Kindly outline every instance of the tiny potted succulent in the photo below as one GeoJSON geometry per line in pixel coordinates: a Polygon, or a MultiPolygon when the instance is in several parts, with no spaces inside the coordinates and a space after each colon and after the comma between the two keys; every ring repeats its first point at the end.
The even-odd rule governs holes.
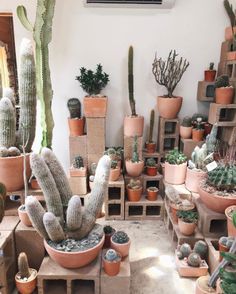
{"type": "Polygon", "coordinates": [[[185,116],[180,126],[180,134],[181,138],[186,139],[190,139],[192,136],[192,131],[193,127],[192,125],[192,121],[191,117],[185,116]]]}
{"type": "Polygon", "coordinates": [[[198,142],[203,141],[204,134],[205,130],[204,129],[204,125],[201,117],[198,117],[195,122],[194,124],[194,128],[192,130],[192,137],[193,141],[197,141],[198,142]]]}
{"type": "Polygon", "coordinates": [[[87,94],[84,99],[83,104],[84,102],[84,111],[85,117],[105,117],[107,110],[107,97],[100,94],[103,88],[105,88],[109,80],[109,75],[103,71],[102,65],[98,63],[96,71],[88,70],[84,68],[85,67],[80,68],[80,75],[75,78],[79,81],[82,88],[87,94]]]}
{"type": "Polygon", "coordinates": [[[185,181],[187,165],[187,157],[181,152],[176,148],[175,149],[168,152],[166,156],[165,165],[165,173],[164,178],[166,182],[170,184],[174,184],[178,185],[179,184],[183,184],[185,181]]]}
{"type": "Polygon", "coordinates": [[[233,243],[234,239],[234,237],[226,237],[224,236],[220,238],[218,242],[219,246],[219,261],[222,261],[223,257],[221,253],[224,252],[228,252],[230,249],[233,243]]]}
{"type": "Polygon", "coordinates": [[[24,294],[28,294],[33,293],[37,285],[37,272],[35,269],[29,268],[27,255],[23,252],[19,254],[18,259],[18,268],[19,272],[16,274],[15,279],[17,289],[20,293],[24,294]]]}
{"type": "Polygon", "coordinates": [[[82,136],[84,133],[84,124],[85,122],[84,117],[81,117],[81,104],[78,98],[70,98],[67,103],[67,106],[70,113],[70,117],[68,119],[68,123],[70,132],[70,136],[82,136]]]}
{"type": "Polygon", "coordinates": [[[196,228],[198,220],[198,215],[197,211],[188,211],[180,210],[177,212],[178,220],[178,224],[180,232],[184,235],[188,236],[194,234],[194,232],[196,228]]]}
{"type": "Polygon", "coordinates": [[[119,273],[120,269],[121,259],[121,255],[113,249],[109,249],[103,256],[103,267],[106,274],[110,276],[115,276],[119,273]]]}
{"type": "Polygon", "coordinates": [[[153,142],[153,132],[155,116],[155,112],[153,108],[151,111],[150,117],[150,121],[149,132],[148,140],[145,145],[146,145],[146,149],[147,153],[154,153],[156,150],[156,144],[157,143],[153,142]]]}
{"type": "Polygon", "coordinates": [[[115,232],[116,230],[112,227],[108,225],[107,225],[105,226],[104,226],[103,230],[105,235],[105,239],[104,243],[103,248],[110,248],[111,244],[110,241],[112,236],[115,232]]]}
{"type": "Polygon", "coordinates": [[[230,85],[228,75],[222,75],[218,77],[215,82],[215,103],[227,105],[232,103],[234,95],[234,87],[230,85]]]}
{"type": "Polygon", "coordinates": [[[70,176],[73,177],[85,177],[87,174],[87,169],[84,165],[84,164],[82,156],[78,155],[77,157],[76,155],[73,161],[72,166],[70,169],[70,176]]]}
{"type": "Polygon", "coordinates": [[[148,187],[147,190],[147,200],[152,201],[156,201],[158,197],[158,193],[159,189],[156,187],[148,187]]]}
{"type": "Polygon", "coordinates": [[[236,60],[236,35],[235,31],[236,19],[236,14],[234,9],[232,5],[233,4],[230,4],[228,0],[224,0],[224,6],[227,14],[228,14],[230,21],[231,27],[231,31],[230,38],[232,35],[232,42],[230,50],[227,54],[227,61],[236,60]]]}
{"type": "Polygon", "coordinates": [[[207,82],[214,82],[216,74],[216,70],[214,68],[214,64],[212,61],[209,66],[209,69],[204,71],[204,75],[206,83],[207,82]]]}
{"type": "Polygon", "coordinates": [[[155,176],[157,175],[157,171],[158,167],[156,162],[154,158],[148,158],[146,162],[146,174],[149,176],[155,176]]]}
{"type": "Polygon", "coordinates": [[[114,160],[111,161],[111,166],[109,178],[109,181],[117,181],[119,178],[121,173],[121,169],[118,165],[118,161],[114,160]]]}
{"type": "Polygon", "coordinates": [[[123,258],[127,256],[128,256],[131,243],[131,241],[129,237],[125,232],[121,231],[116,231],[111,238],[111,245],[112,249],[116,250],[121,256],[123,258]]]}
{"type": "Polygon", "coordinates": [[[136,202],[140,201],[142,194],[142,185],[140,180],[130,179],[128,186],[127,184],[128,200],[132,202],[136,202]]]}
{"type": "Polygon", "coordinates": [[[144,161],[140,159],[139,160],[138,147],[138,140],[136,135],[134,138],[133,149],[132,158],[130,159],[126,159],[125,164],[127,173],[132,177],[136,177],[140,176],[143,170],[144,166],[144,161]]]}
{"type": "Polygon", "coordinates": [[[229,206],[227,209],[226,207],[225,214],[227,218],[227,222],[228,236],[231,236],[236,237],[236,205],[232,205],[234,206],[229,206]]]}

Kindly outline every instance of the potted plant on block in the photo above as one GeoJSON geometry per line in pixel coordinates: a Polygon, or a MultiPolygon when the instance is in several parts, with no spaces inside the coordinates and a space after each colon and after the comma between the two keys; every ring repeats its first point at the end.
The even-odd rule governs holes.
{"type": "Polygon", "coordinates": [[[191,117],[185,116],[180,126],[180,134],[181,138],[186,139],[190,139],[192,136],[192,131],[193,127],[192,125],[192,121],[191,117]]]}
{"type": "Polygon", "coordinates": [[[226,207],[225,214],[227,218],[227,224],[228,232],[228,236],[231,236],[236,237],[236,205],[232,205],[234,206],[229,206],[227,209],[226,207]]]}
{"type": "Polygon", "coordinates": [[[186,211],[180,210],[177,212],[178,220],[178,224],[180,232],[184,235],[188,236],[193,235],[196,228],[198,220],[198,215],[197,211],[186,211]]]}
{"type": "Polygon", "coordinates": [[[125,164],[127,173],[132,177],[136,177],[140,176],[143,170],[144,166],[144,161],[139,159],[138,148],[138,140],[136,135],[134,138],[133,148],[132,159],[126,159],[125,164]]]}
{"type": "Polygon", "coordinates": [[[103,230],[105,235],[105,239],[104,246],[102,247],[106,248],[110,248],[110,240],[112,236],[115,232],[116,230],[112,227],[108,225],[107,225],[105,226],[104,226],[103,230]]]}
{"type": "Polygon", "coordinates": [[[110,276],[115,276],[119,273],[120,269],[121,259],[121,255],[113,249],[109,249],[103,256],[103,267],[106,274],[110,276]]]}
{"type": "Polygon", "coordinates": [[[104,152],[104,155],[108,155],[111,159],[113,162],[113,160],[117,161],[117,164],[121,169],[123,157],[123,147],[109,147],[111,148],[107,148],[104,152]]]}
{"type": "Polygon", "coordinates": [[[232,5],[233,4],[230,4],[228,0],[224,0],[224,6],[227,13],[229,17],[231,26],[231,29],[232,43],[230,52],[227,53],[227,61],[236,60],[236,37],[235,32],[236,18],[236,14],[232,5]]]}
{"type": "Polygon", "coordinates": [[[119,178],[121,173],[121,169],[118,165],[118,162],[116,160],[112,160],[111,165],[110,173],[109,177],[109,181],[117,181],[119,178]]]}
{"type": "Polygon", "coordinates": [[[222,261],[223,257],[221,253],[224,252],[228,252],[230,249],[233,243],[234,239],[233,237],[224,237],[224,236],[220,238],[218,243],[219,245],[219,261],[222,261]]]}
{"type": "Polygon", "coordinates": [[[134,83],[133,70],[133,47],[131,46],[129,47],[128,58],[128,84],[129,96],[129,100],[131,111],[131,116],[125,116],[124,121],[124,135],[130,137],[138,136],[139,137],[143,135],[144,119],[144,117],[142,116],[137,115],[136,110],[136,102],[134,98],[134,88],[133,81],[134,83]]]}
{"type": "Polygon", "coordinates": [[[181,184],[183,184],[185,181],[187,165],[187,158],[181,151],[180,153],[176,147],[175,149],[168,152],[166,156],[165,165],[165,173],[164,178],[167,183],[176,185],[181,184]]]}
{"type": "Polygon", "coordinates": [[[167,95],[157,97],[157,108],[161,117],[169,119],[173,119],[176,118],[181,108],[183,98],[179,96],[175,96],[173,93],[177,85],[180,81],[184,73],[189,66],[189,62],[181,57],[179,60],[176,59],[178,55],[175,50],[171,50],[168,57],[166,61],[162,60],[162,58],[157,59],[156,55],[152,67],[152,71],[154,75],[156,82],[160,85],[165,87],[167,91],[167,95]]]}
{"type": "Polygon", "coordinates": [[[157,171],[158,167],[156,162],[154,158],[148,158],[146,162],[146,174],[149,176],[155,176],[157,175],[157,171]]]}
{"type": "Polygon", "coordinates": [[[129,251],[131,243],[131,241],[129,237],[125,232],[121,231],[118,231],[114,233],[111,239],[111,245],[112,249],[116,250],[121,256],[123,258],[129,255],[129,251]]]}
{"type": "Polygon", "coordinates": [[[136,202],[140,201],[142,194],[142,185],[140,180],[130,179],[129,184],[127,186],[128,197],[128,201],[135,202],[136,202]]]}
{"type": "Polygon", "coordinates": [[[109,75],[104,72],[101,64],[98,64],[95,72],[94,72],[83,67],[80,70],[80,75],[75,78],[79,81],[82,88],[87,94],[85,97],[83,102],[84,106],[84,111],[85,117],[105,117],[107,110],[107,97],[100,94],[103,88],[105,88],[109,80],[109,75]]]}
{"type": "Polygon", "coordinates": [[[198,117],[194,123],[194,126],[192,130],[192,139],[195,141],[203,141],[204,134],[205,130],[204,129],[204,125],[202,121],[202,118],[200,117],[198,117]]]}
{"type": "Polygon", "coordinates": [[[214,64],[212,61],[209,66],[209,69],[204,71],[204,75],[206,83],[207,82],[214,82],[216,74],[216,70],[214,70],[214,64]]]}
{"type": "Polygon", "coordinates": [[[228,0],[224,0],[224,3],[225,9],[229,17],[231,26],[226,27],[225,32],[225,40],[228,41],[232,41],[234,36],[236,32],[235,14],[233,8],[232,9],[231,5],[228,0]]]}
{"type": "Polygon", "coordinates": [[[152,201],[156,201],[158,197],[158,193],[159,189],[156,187],[148,187],[147,190],[147,200],[152,201]]]}
{"type": "Polygon", "coordinates": [[[84,165],[83,159],[82,156],[78,155],[79,156],[75,156],[73,160],[72,167],[70,169],[70,176],[73,177],[83,177],[87,176],[87,169],[84,165]]]}
{"type": "Polygon", "coordinates": [[[68,119],[68,123],[70,132],[70,136],[82,136],[84,133],[84,121],[85,123],[84,117],[81,117],[81,104],[78,98],[70,98],[67,103],[67,106],[70,113],[70,117],[68,119]]]}
{"type": "Polygon", "coordinates": [[[148,140],[145,145],[146,145],[146,149],[147,153],[154,153],[156,150],[156,143],[153,142],[153,132],[155,116],[155,113],[154,108],[152,111],[151,109],[150,120],[149,133],[148,140]]]}
{"type": "Polygon", "coordinates": [[[215,82],[215,103],[220,104],[225,104],[223,105],[231,104],[233,100],[234,93],[234,89],[233,86],[230,85],[228,75],[222,75],[218,77],[215,82]]]}

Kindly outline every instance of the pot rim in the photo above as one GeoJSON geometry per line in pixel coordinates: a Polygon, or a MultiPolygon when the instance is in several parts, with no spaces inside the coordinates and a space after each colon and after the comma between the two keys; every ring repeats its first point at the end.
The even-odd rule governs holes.
{"type": "Polygon", "coordinates": [[[228,218],[231,220],[232,220],[232,216],[231,218],[228,214],[229,209],[235,208],[235,213],[236,211],[236,205],[232,205],[228,207],[225,209],[225,214],[227,217],[228,218]]]}
{"type": "Polygon", "coordinates": [[[100,94],[94,95],[90,95],[88,94],[84,96],[84,98],[97,99],[107,99],[108,97],[109,96],[100,94]]]}
{"type": "Polygon", "coordinates": [[[26,284],[32,281],[37,278],[38,272],[36,269],[30,268],[29,269],[31,273],[31,274],[27,281],[22,281],[24,280],[18,279],[17,275],[18,277],[19,272],[16,273],[15,278],[16,281],[23,284],[26,284]]]}
{"type": "Polygon", "coordinates": [[[117,243],[112,240],[112,236],[111,238],[111,242],[114,244],[121,246],[125,246],[130,244],[131,242],[131,240],[129,236],[129,241],[125,243],[120,244],[122,243],[117,243]]]}
{"type": "MultiPolygon", "coordinates": [[[[24,154],[22,153],[18,156],[14,156],[0,157],[0,160],[9,160],[18,159],[24,157],[24,154]]],[[[28,154],[27,152],[25,156],[27,157],[31,155],[30,154],[33,152],[29,152],[28,154]]]]}
{"type": "Polygon", "coordinates": [[[231,194],[234,195],[235,195],[235,196],[222,196],[217,194],[217,191],[216,191],[213,193],[211,193],[203,189],[202,185],[200,183],[199,188],[199,190],[201,190],[206,193],[212,196],[213,197],[217,197],[221,199],[222,199],[226,200],[224,199],[236,200],[236,197],[235,197],[236,195],[236,194],[231,194]]]}
{"type": "Polygon", "coordinates": [[[148,186],[147,191],[154,192],[158,192],[160,190],[156,187],[149,187],[148,186]],[[156,188],[156,190],[154,191],[150,190],[150,188],[156,188]]]}
{"type": "Polygon", "coordinates": [[[133,189],[129,187],[128,188],[128,184],[127,187],[126,185],[127,189],[134,191],[138,191],[142,190],[142,185],[141,187],[137,189],[133,189]]]}
{"type": "Polygon", "coordinates": [[[68,117],[68,120],[84,120],[86,118],[83,116],[80,118],[72,118],[68,117]]]}
{"type": "Polygon", "coordinates": [[[126,159],[125,162],[131,162],[132,164],[136,164],[136,165],[144,162],[144,160],[140,160],[139,162],[132,162],[132,160],[130,159],[126,159]]]}
{"type": "Polygon", "coordinates": [[[180,164],[170,164],[169,162],[165,161],[164,164],[169,164],[171,166],[178,166],[187,165],[187,161],[180,164]]]}
{"type": "Polygon", "coordinates": [[[127,115],[129,114],[125,115],[125,118],[130,118],[134,119],[139,118],[144,118],[144,116],[137,114],[136,116],[132,115],[127,115]]]}
{"type": "Polygon", "coordinates": [[[157,96],[157,98],[168,99],[177,99],[175,98],[179,99],[183,99],[183,97],[181,96],[179,96],[167,97],[165,95],[161,96],[157,96]]]}

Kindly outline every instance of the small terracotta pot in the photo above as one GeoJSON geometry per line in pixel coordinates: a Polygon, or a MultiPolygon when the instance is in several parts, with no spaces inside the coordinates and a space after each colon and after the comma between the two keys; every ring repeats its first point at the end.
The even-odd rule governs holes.
{"type": "Polygon", "coordinates": [[[140,201],[142,194],[142,187],[141,187],[138,189],[132,189],[128,187],[127,186],[128,201],[132,202],[136,202],[140,201]]]}
{"type": "Polygon", "coordinates": [[[229,247],[228,249],[227,247],[223,245],[219,242],[219,261],[221,262],[223,258],[221,255],[221,252],[228,252],[229,251],[229,247]]]}
{"type": "Polygon", "coordinates": [[[145,142],[147,143],[145,143],[146,147],[146,152],[149,153],[155,153],[156,151],[156,143],[145,142]]]}
{"type": "Polygon", "coordinates": [[[218,105],[219,104],[227,105],[232,103],[234,94],[234,88],[232,87],[223,87],[221,88],[216,88],[215,91],[215,101],[218,105]]]}
{"type": "Polygon", "coordinates": [[[180,232],[184,235],[188,236],[193,235],[197,225],[194,223],[187,223],[183,221],[183,220],[179,218],[178,220],[178,224],[180,232]]]}
{"type": "Polygon", "coordinates": [[[215,81],[216,71],[217,70],[205,70],[204,73],[204,78],[206,82],[213,82],[215,81]]]}
{"type": "Polygon", "coordinates": [[[225,214],[227,218],[227,222],[228,236],[236,237],[236,229],[233,223],[233,221],[232,216],[229,216],[230,211],[236,211],[236,205],[232,205],[234,206],[229,206],[227,209],[226,207],[225,214]]]}
{"type": "Polygon", "coordinates": [[[103,267],[106,274],[110,276],[115,276],[119,273],[120,269],[121,260],[121,256],[118,252],[119,256],[119,259],[115,261],[110,261],[106,260],[104,256],[103,257],[103,267]]]}
{"type": "Polygon", "coordinates": [[[168,98],[167,98],[160,96],[158,97],[157,98],[157,108],[161,117],[169,119],[173,119],[176,118],[181,108],[183,99],[182,97],[168,98]]]}
{"type": "Polygon", "coordinates": [[[230,26],[228,27],[226,27],[225,30],[225,40],[228,41],[232,40],[233,38],[233,33],[234,32],[235,35],[236,31],[236,27],[233,27],[233,31],[232,30],[232,27],[230,26]]]}
{"type": "Polygon", "coordinates": [[[107,109],[107,97],[105,96],[86,96],[83,101],[84,111],[85,118],[86,117],[106,117],[107,109]]]}
{"type": "Polygon", "coordinates": [[[84,133],[84,125],[85,121],[83,117],[81,118],[72,118],[74,119],[68,118],[68,122],[70,134],[70,136],[82,136],[84,133]]]}
{"type": "Polygon", "coordinates": [[[165,173],[164,178],[167,183],[175,185],[183,184],[185,182],[187,166],[187,162],[180,164],[181,165],[170,164],[167,162],[165,162],[165,173]]]}
{"type": "Polygon", "coordinates": [[[80,168],[75,168],[71,167],[69,171],[70,173],[70,177],[83,177],[87,176],[87,169],[86,167],[80,168]]]}
{"type": "Polygon", "coordinates": [[[147,200],[152,201],[156,201],[158,198],[158,193],[159,189],[158,191],[157,187],[155,191],[153,191],[148,188],[147,189],[147,200]]]}
{"type": "Polygon", "coordinates": [[[186,139],[190,139],[192,136],[192,131],[193,127],[192,126],[190,127],[180,126],[180,134],[181,138],[186,139]]]}
{"type": "Polygon", "coordinates": [[[136,162],[134,163],[130,160],[126,160],[125,162],[126,170],[129,176],[130,175],[132,177],[137,177],[141,175],[144,167],[144,162],[142,159],[141,161],[136,163],[136,162]]]}
{"type": "Polygon", "coordinates": [[[146,166],[146,174],[149,176],[156,176],[157,174],[157,166],[153,167],[149,166],[146,166]]]}
{"type": "Polygon", "coordinates": [[[30,182],[31,189],[36,190],[37,190],[41,189],[36,178],[32,178],[30,182]]]}
{"type": "Polygon", "coordinates": [[[24,225],[28,227],[32,227],[32,224],[30,219],[26,210],[21,210],[22,204],[18,209],[18,214],[21,221],[24,225]]]}
{"type": "Polygon", "coordinates": [[[111,246],[111,241],[110,241],[112,236],[116,231],[114,228],[111,234],[105,234],[105,239],[104,243],[103,248],[110,248],[111,246]]]}
{"type": "Polygon", "coordinates": [[[17,273],[15,277],[15,281],[18,292],[20,292],[22,294],[29,294],[33,293],[36,288],[37,284],[37,271],[34,269],[30,268],[31,275],[28,280],[29,281],[22,281],[22,280],[17,277],[19,277],[19,273],[17,273]]]}
{"type": "Polygon", "coordinates": [[[144,117],[142,116],[125,116],[124,121],[124,135],[129,137],[133,137],[136,136],[140,137],[143,135],[144,121],[144,117]]]}
{"type": "Polygon", "coordinates": [[[201,276],[203,277],[199,277],[196,282],[196,287],[195,294],[217,294],[216,290],[208,286],[209,278],[209,276],[201,276]]]}
{"type": "Polygon", "coordinates": [[[203,141],[204,133],[204,129],[198,130],[199,129],[194,129],[193,127],[192,132],[192,137],[193,141],[199,141],[197,142],[203,141]]]}
{"type": "Polygon", "coordinates": [[[231,61],[236,60],[236,51],[231,51],[227,53],[227,61],[231,61]]]}
{"type": "Polygon", "coordinates": [[[121,172],[121,171],[120,167],[118,167],[114,169],[111,168],[110,170],[109,181],[117,181],[119,179],[121,172]]]}
{"type": "Polygon", "coordinates": [[[199,192],[198,191],[199,184],[202,179],[207,176],[207,173],[201,170],[197,169],[193,169],[187,168],[186,178],[185,183],[186,188],[190,191],[195,193],[199,192]]]}
{"type": "Polygon", "coordinates": [[[126,243],[122,244],[120,244],[113,242],[112,237],[111,239],[111,248],[117,251],[121,256],[123,258],[129,255],[130,246],[131,244],[131,240],[129,239],[130,240],[126,243]]]}

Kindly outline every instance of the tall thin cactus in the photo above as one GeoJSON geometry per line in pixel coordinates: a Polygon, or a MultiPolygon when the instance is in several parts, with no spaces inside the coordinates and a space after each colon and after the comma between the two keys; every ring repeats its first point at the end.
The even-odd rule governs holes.
{"type": "Polygon", "coordinates": [[[148,142],[151,143],[153,142],[153,133],[154,123],[155,117],[155,113],[154,109],[151,110],[150,119],[149,134],[149,138],[148,142]]]}
{"type": "Polygon", "coordinates": [[[18,257],[18,266],[19,274],[22,280],[24,278],[29,278],[30,276],[30,270],[29,268],[27,255],[23,252],[21,252],[18,257]]]}
{"type": "Polygon", "coordinates": [[[134,85],[133,68],[133,47],[131,46],[129,47],[128,58],[128,82],[129,96],[129,100],[132,116],[137,116],[135,107],[134,90],[134,85]]]}

